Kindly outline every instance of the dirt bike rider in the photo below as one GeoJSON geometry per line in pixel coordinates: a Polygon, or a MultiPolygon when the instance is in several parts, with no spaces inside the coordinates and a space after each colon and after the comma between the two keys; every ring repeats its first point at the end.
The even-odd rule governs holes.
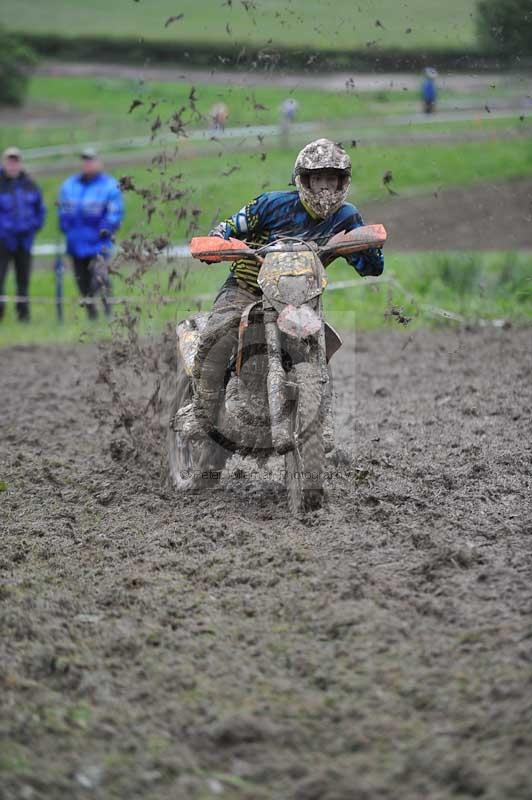
{"type": "MultiPolygon", "coordinates": [[[[295,161],[293,177],[296,191],[272,191],[260,195],[228,219],[218,224],[209,234],[226,239],[235,238],[258,244],[265,244],[287,236],[324,242],[336,233],[352,230],[365,224],[355,205],[345,202],[351,183],[352,166],[350,157],[341,146],[323,138],[307,144],[300,152],[295,161]]],[[[243,309],[262,295],[257,280],[260,267],[256,262],[240,260],[231,264],[231,273],[219,291],[201,337],[193,372],[196,388],[193,406],[195,416],[207,434],[216,426],[217,415],[224,398],[224,378],[231,353],[238,340],[238,327],[243,309]]],[[[370,249],[344,257],[361,276],[380,275],[383,270],[383,257],[381,249],[370,249]]]]}

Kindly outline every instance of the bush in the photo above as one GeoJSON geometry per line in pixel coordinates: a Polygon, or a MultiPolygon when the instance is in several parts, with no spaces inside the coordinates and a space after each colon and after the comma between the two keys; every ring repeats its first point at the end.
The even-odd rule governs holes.
{"type": "Polygon", "coordinates": [[[532,0],[480,0],[477,7],[477,28],[481,44],[488,48],[492,48],[500,52],[520,56],[529,55],[532,51],[532,0]]]}
{"type": "Polygon", "coordinates": [[[392,71],[421,71],[428,63],[441,70],[456,70],[461,71],[492,70],[512,65],[512,59],[493,53],[493,46],[485,54],[472,48],[459,49],[452,47],[433,49],[366,48],[355,50],[322,49],[314,54],[315,58],[310,66],[308,49],[286,46],[266,51],[262,46],[221,40],[216,43],[141,39],[126,36],[80,35],[73,37],[60,34],[20,31],[16,34],[41,57],[67,61],[133,64],[177,64],[200,68],[218,68],[222,62],[226,68],[239,70],[246,69],[266,71],[274,66],[288,70],[301,70],[321,73],[335,71],[387,72],[392,71]]]}
{"type": "Polygon", "coordinates": [[[23,44],[15,37],[7,33],[4,29],[0,28],[0,105],[8,105],[17,106],[22,104],[24,100],[30,73],[36,62],[35,54],[29,47],[23,44]]]}

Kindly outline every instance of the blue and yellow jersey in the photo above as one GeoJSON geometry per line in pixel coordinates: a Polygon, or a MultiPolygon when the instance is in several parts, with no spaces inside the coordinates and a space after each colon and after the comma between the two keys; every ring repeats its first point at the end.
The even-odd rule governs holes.
{"type": "MultiPolygon", "coordinates": [[[[347,232],[363,225],[362,217],[354,205],[345,203],[333,214],[324,220],[313,217],[301,202],[297,191],[264,192],[227,220],[220,223],[211,233],[227,239],[232,237],[256,244],[267,244],[284,237],[296,237],[324,244],[334,235],[343,231],[347,232]]],[[[346,260],[363,276],[372,275],[380,275],[383,271],[384,263],[381,249],[369,249],[363,252],[345,256],[346,260]]],[[[240,260],[232,264],[231,270],[237,278],[255,291],[258,290],[257,278],[260,267],[254,262],[240,260]]]]}

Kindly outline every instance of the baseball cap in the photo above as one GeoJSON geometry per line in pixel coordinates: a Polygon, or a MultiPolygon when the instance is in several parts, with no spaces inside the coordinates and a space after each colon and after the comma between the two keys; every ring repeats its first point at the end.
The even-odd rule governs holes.
{"type": "Polygon", "coordinates": [[[98,154],[97,150],[93,147],[88,146],[83,149],[80,154],[80,158],[90,160],[98,158],[98,154]]]}
{"type": "Polygon", "coordinates": [[[20,159],[22,158],[22,154],[20,149],[14,146],[10,146],[3,151],[2,158],[15,158],[20,159]]]}

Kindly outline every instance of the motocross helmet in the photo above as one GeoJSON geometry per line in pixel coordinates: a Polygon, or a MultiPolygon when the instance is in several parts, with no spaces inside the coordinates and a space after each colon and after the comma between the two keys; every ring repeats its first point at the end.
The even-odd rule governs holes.
{"type": "Polygon", "coordinates": [[[294,168],[294,180],[301,202],[310,213],[318,218],[325,219],[341,207],[345,201],[350,187],[352,166],[350,157],[341,146],[325,138],[321,138],[306,145],[297,156],[294,168]],[[337,171],[338,177],[338,185],[336,190],[324,189],[314,192],[310,189],[309,177],[312,172],[325,169],[337,171]]]}

